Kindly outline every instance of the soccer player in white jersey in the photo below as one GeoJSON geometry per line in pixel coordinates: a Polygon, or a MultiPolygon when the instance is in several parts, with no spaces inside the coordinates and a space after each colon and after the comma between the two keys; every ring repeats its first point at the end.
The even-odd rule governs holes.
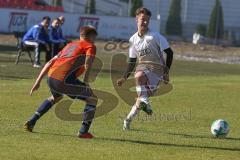
{"type": "Polygon", "coordinates": [[[117,85],[120,86],[124,83],[133,71],[136,65],[136,64],[138,58],[138,64],[135,71],[136,90],[138,96],[134,105],[124,121],[123,129],[126,130],[130,129],[130,123],[141,109],[149,115],[153,114],[152,108],[149,102],[149,97],[153,95],[157,88],[160,81],[164,81],[164,83],[169,83],[169,70],[171,66],[173,58],[173,52],[168,43],[165,37],[164,37],[158,32],[153,31],[148,27],[151,13],[147,8],[143,8],[143,7],[136,10],[137,31],[130,39],[129,58],[129,62],[125,73],[121,79],[117,80],[117,85]],[[166,61],[164,58],[163,53],[166,53],[166,61]]]}

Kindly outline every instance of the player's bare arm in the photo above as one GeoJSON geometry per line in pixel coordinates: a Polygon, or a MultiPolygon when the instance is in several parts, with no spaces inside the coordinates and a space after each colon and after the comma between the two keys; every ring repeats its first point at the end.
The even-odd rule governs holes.
{"type": "Polygon", "coordinates": [[[117,80],[117,85],[120,86],[126,81],[133,71],[136,65],[137,58],[129,58],[127,69],[123,76],[124,77],[117,80]]]}
{"type": "Polygon", "coordinates": [[[33,92],[37,90],[38,90],[38,89],[40,86],[40,84],[44,76],[48,73],[50,66],[51,66],[55,59],[57,59],[57,56],[54,57],[47,63],[45,65],[38,76],[38,77],[35,82],[35,83],[32,88],[30,92],[30,94],[31,96],[33,92]]]}
{"type": "Polygon", "coordinates": [[[89,80],[89,77],[92,66],[94,59],[94,57],[92,56],[86,56],[85,63],[85,72],[83,80],[85,84],[88,84],[89,80]]]}

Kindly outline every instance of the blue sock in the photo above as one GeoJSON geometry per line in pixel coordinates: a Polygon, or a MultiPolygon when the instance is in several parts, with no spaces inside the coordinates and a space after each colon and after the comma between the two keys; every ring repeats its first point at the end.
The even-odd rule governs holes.
{"type": "Polygon", "coordinates": [[[53,105],[53,103],[51,101],[47,100],[45,100],[40,106],[32,117],[31,116],[30,122],[34,125],[38,119],[48,111],[53,105]]]}
{"type": "Polygon", "coordinates": [[[94,118],[94,115],[96,110],[96,106],[92,105],[86,105],[84,110],[83,119],[82,126],[80,130],[80,133],[83,134],[88,132],[92,122],[94,118]]]}

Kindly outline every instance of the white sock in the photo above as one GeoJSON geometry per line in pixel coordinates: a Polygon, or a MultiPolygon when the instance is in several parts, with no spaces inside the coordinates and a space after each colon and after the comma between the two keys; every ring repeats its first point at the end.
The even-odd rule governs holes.
{"type": "Polygon", "coordinates": [[[140,100],[145,103],[148,104],[149,104],[149,97],[145,96],[141,96],[140,100]]]}
{"type": "Polygon", "coordinates": [[[138,114],[139,110],[139,108],[136,108],[138,107],[134,104],[131,110],[126,119],[126,120],[130,121],[138,114]]]}
{"type": "Polygon", "coordinates": [[[149,98],[147,92],[147,90],[145,86],[136,86],[136,90],[140,100],[141,101],[147,104],[149,103],[149,98]]]}

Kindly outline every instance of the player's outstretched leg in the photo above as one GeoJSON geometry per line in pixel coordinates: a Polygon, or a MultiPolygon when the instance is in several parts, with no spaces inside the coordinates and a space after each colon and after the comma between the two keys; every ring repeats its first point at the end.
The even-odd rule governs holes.
{"type": "Polygon", "coordinates": [[[146,102],[148,102],[148,97],[145,86],[147,83],[147,78],[144,73],[143,71],[139,71],[135,73],[136,89],[138,96],[137,100],[136,102],[132,108],[132,109],[125,120],[124,121],[123,129],[125,130],[129,130],[130,128],[130,123],[134,117],[138,114],[139,110],[141,109],[146,112],[147,111],[151,109],[146,109],[148,105],[147,104],[146,102]]]}
{"type": "Polygon", "coordinates": [[[50,97],[41,104],[35,113],[29,120],[25,122],[24,127],[25,130],[31,132],[32,132],[35,125],[38,119],[40,119],[40,117],[44,115],[53,105],[62,99],[62,96],[56,97],[50,96],[52,97],[50,97]]]}
{"type": "Polygon", "coordinates": [[[86,105],[84,109],[84,111],[82,125],[79,132],[77,136],[80,138],[93,138],[93,135],[90,133],[89,132],[90,127],[94,118],[95,113],[96,109],[97,102],[98,100],[96,96],[95,95],[86,99],[86,105]]]}
{"type": "Polygon", "coordinates": [[[153,113],[151,105],[149,101],[149,97],[147,95],[145,96],[146,95],[142,95],[138,98],[138,102],[137,102],[139,106],[139,108],[149,115],[152,115],[153,113]]]}
{"type": "Polygon", "coordinates": [[[152,115],[153,111],[152,112],[151,106],[149,101],[149,97],[150,93],[148,89],[147,88],[148,84],[147,86],[148,79],[143,71],[137,71],[135,75],[136,85],[136,89],[138,96],[137,100],[132,109],[124,121],[123,128],[123,130],[129,130],[130,128],[130,124],[134,117],[138,114],[140,110],[142,110],[148,114],[148,115],[152,115]]]}
{"type": "Polygon", "coordinates": [[[147,99],[138,98],[138,100],[136,102],[133,106],[130,112],[124,121],[123,128],[123,130],[130,130],[130,124],[134,117],[136,117],[140,110],[142,110],[148,114],[149,115],[151,115],[153,112],[150,105],[146,100],[147,99]]]}
{"type": "Polygon", "coordinates": [[[132,107],[131,111],[130,112],[127,116],[125,120],[124,119],[123,130],[130,130],[130,124],[134,117],[139,113],[140,109],[140,107],[139,109],[135,103],[132,107]]]}
{"type": "Polygon", "coordinates": [[[147,113],[149,115],[151,115],[153,111],[152,111],[151,107],[152,108],[149,101],[149,97],[151,94],[151,92],[148,86],[148,80],[149,82],[147,75],[142,71],[137,71],[135,75],[136,85],[136,90],[138,95],[138,99],[136,104],[138,105],[140,109],[147,113]]]}

